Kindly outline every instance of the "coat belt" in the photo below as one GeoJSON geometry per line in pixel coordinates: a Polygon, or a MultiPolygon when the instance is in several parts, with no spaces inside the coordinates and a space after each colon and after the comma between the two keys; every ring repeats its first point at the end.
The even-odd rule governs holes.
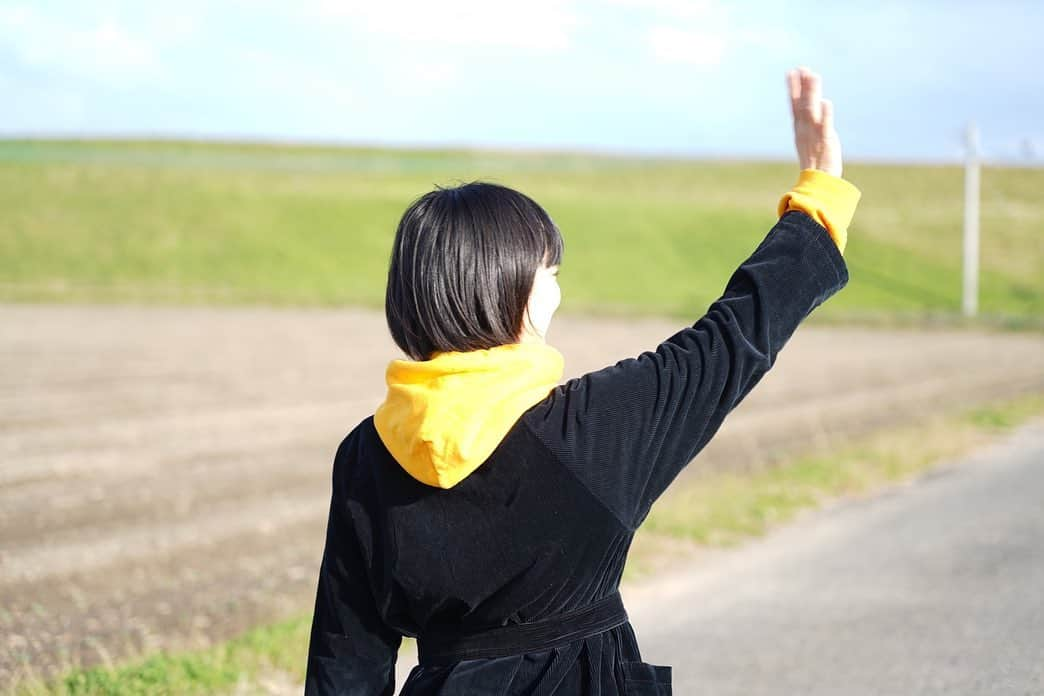
{"type": "Polygon", "coordinates": [[[417,635],[418,663],[423,666],[452,663],[462,660],[501,657],[553,649],[578,640],[596,635],[626,623],[628,619],[619,590],[606,597],[580,609],[536,621],[475,630],[448,629],[441,627],[417,635]]]}

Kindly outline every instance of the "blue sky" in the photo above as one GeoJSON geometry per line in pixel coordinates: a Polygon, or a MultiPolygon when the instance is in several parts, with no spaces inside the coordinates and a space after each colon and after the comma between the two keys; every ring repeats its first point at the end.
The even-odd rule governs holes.
{"type": "Polygon", "coordinates": [[[1020,161],[1031,151],[1044,164],[1044,1],[728,2],[721,0],[637,0],[496,2],[492,0],[295,0],[143,2],[88,0],[67,3],[0,1],[0,85],[4,94],[0,135],[147,135],[420,145],[590,150],[725,157],[790,158],[792,147],[784,72],[804,64],[823,74],[825,95],[835,102],[837,126],[847,159],[951,161],[961,157],[963,125],[976,120],[987,159],[1020,161]]]}

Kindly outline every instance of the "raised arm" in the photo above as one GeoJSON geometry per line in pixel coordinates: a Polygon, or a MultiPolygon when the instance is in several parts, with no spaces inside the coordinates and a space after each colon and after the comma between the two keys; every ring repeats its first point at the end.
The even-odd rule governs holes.
{"type": "Polygon", "coordinates": [[[846,284],[849,276],[842,254],[847,229],[860,194],[854,186],[840,178],[840,151],[829,144],[838,140],[821,103],[806,104],[810,98],[818,99],[818,76],[801,72],[790,80],[796,139],[802,166],[798,184],[780,199],[777,209],[781,217],[761,243],[731,276],[721,297],[712,304],[704,316],[649,351],[572,380],[554,390],[549,401],[525,421],[550,450],[629,528],[637,528],[647,515],[652,504],[717,431],[728,413],[735,408],[773,365],[778,354],[805,316],[846,284]]]}

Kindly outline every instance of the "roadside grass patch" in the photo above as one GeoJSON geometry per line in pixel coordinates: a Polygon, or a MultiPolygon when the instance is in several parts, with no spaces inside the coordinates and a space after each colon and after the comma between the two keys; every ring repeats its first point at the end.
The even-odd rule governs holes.
{"type": "MultiPolygon", "coordinates": [[[[228,641],[203,649],[180,653],[161,652],[118,666],[99,666],[73,670],[57,680],[45,681],[29,675],[7,693],[17,696],[151,696],[157,694],[199,694],[228,693],[258,684],[259,680],[272,673],[287,673],[302,683],[311,616],[299,616],[256,628],[228,641]]],[[[252,688],[245,693],[258,693],[252,688]]]]}

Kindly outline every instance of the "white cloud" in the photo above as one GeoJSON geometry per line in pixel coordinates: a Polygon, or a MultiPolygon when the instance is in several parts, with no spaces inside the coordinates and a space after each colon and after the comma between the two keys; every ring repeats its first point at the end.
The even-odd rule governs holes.
{"type": "Polygon", "coordinates": [[[270,93],[279,95],[283,100],[293,95],[310,103],[331,107],[344,108],[353,105],[356,100],[355,95],[343,82],[317,71],[312,65],[298,63],[285,57],[249,50],[241,53],[242,58],[248,67],[251,83],[270,93]]]}
{"type": "Polygon", "coordinates": [[[721,35],[712,34],[702,31],[688,30],[667,26],[653,26],[647,32],[646,39],[653,56],[659,61],[667,63],[682,63],[704,67],[710,67],[719,64],[723,58],[727,49],[726,38],[721,35]]]}
{"type": "Polygon", "coordinates": [[[687,20],[703,19],[718,10],[719,6],[715,0],[610,0],[610,5],[637,9],[651,13],[656,16],[687,20]]]}
{"type": "Polygon", "coordinates": [[[719,65],[731,54],[746,47],[772,43],[778,47],[789,43],[789,37],[781,28],[757,27],[752,17],[745,17],[740,21],[732,21],[729,4],[716,0],[612,0],[613,4],[641,10],[649,16],[651,21],[644,33],[645,44],[653,58],[664,63],[680,63],[700,67],[711,67],[719,65]]]}
{"type": "Polygon", "coordinates": [[[77,72],[98,70],[105,73],[138,71],[153,63],[153,53],[148,45],[130,35],[115,21],[108,18],[88,28],[74,26],[26,6],[0,7],[0,34],[22,62],[30,66],[47,68],[58,67],[77,72]]]}
{"type": "Polygon", "coordinates": [[[572,33],[580,22],[570,2],[555,0],[528,0],[524,2],[505,2],[485,0],[443,0],[439,2],[408,0],[319,0],[313,8],[323,15],[359,25],[360,30],[412,41],[458,45],[502,46],[537,53],[560,53],[572,46],[572,33]]]}
{"type": "Polygon", "coordinates": [[[104,84],[119,86],[140,82],[158,67],[158,50],[164,46],[184,39],[195,31],[192,22],[182,18],[154,22],[150,32],[136,26],[133,31],[119,20],[110,16],[100,16],[77,20],[55,12],[50,12],[26,5],[0,6],[0,40],[7,44],[21,63],[29,67],[46,70],[57,70],[64,73],[93,79],[104,84]]]}

